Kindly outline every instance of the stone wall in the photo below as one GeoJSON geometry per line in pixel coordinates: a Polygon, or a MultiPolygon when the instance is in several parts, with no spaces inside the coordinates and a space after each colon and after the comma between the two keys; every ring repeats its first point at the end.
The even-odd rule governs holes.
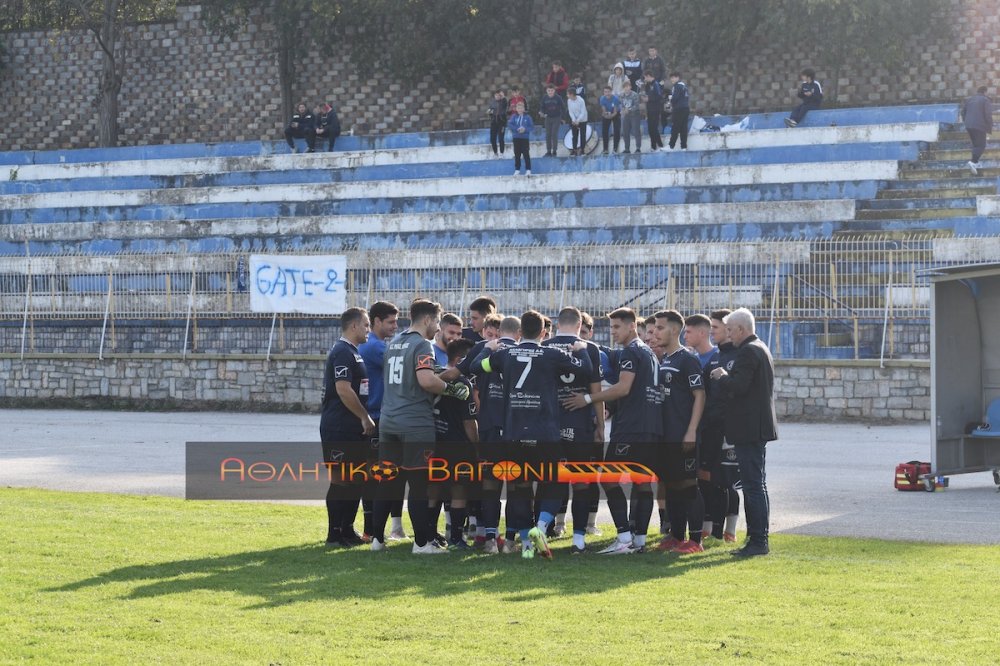
{"type": "MultiPolygon", "coordinates": [[[[183,359],[175,355],[130,356],[106,359],[62,357],[0,357],[0,407],[28,406],[105,407],[152,409],[222,409],[276,411],[316,411],[319,406],[324,357],[273,357],[271,361],[255,358],[200,356],[183,359]]],[[[884,370],[875,362],[778,361],[776,365],[776,405],[780,419],[798,420],[929,421],[930,406],[930,378],[928,362],[889,362],[884,370]]]]}
{"type": "MultiPolygon", "coordinates": [[[[139,46],[120,94],[122,145],[241,140],[278,139],[285,120],[281,118],[276,59],[267,49],[268,25],[255,25],[232,41],[221,40],[205,31],[198,6],[181,6],[174,21],[136,27],[131,35],[139,46]]],[[[0,80],[0,150],[59,149],[94,146],[97,134],[94,98],[101,64],[89,33],[30,32],[4,35],[7,71],[0,80]]],[[[447,90],[430,77],[405,91],[389,72],[376,74],[373,83],[362,78],[346,55],[312,52],[303,55],[301,80],[295,92],[307,101],[335,100],[346,128],[361,122],[376,133],[443,129],[481,125],[489,91],[500,84],[522,83],[529,66],[517,54],[498,62],[489,62],[470,72],[468,89],[462,94],[447,90]]],[[[953,26],[953,36],[938,43],[913,43],[915,58],[898,72],[863,64],[840,73],[837,98],[827,102],[838,105],[894,105],[907,102],[952,101],[966,97],[978,85],[1000,79],[1000,16],[994,0],[951,0],[952,6],[941,19],[953,26]]],[[[792,104],[797,72],[805,65],[813,65],[830,93],[834,73],[823,69],[823,53],[787,52],[763,47],[746,64],[746,75],[735,93],[739,112],[782,109],[792,104]]],[[[597,90],[630,44],[620,36],[630,35],[641,49],[653,44],[669,57],[668,30],[644,17],[607,16],[595,29],[596,55],[584,74],[590,91],[597,90]]],[[[667,64],[687,71],[695,112],[703,115],[727,111],[730,83],[727,67],[695,68],[682,61],[667,64]]],[[[558,17],[539,16],[537,20],[558,25],[558,17]]],[[[523,53],[514,43],[506,54],[523,53]]]]}

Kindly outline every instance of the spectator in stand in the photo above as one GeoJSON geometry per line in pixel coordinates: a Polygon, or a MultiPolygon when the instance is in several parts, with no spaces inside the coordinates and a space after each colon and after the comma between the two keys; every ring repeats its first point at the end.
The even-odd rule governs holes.
{"type": "Polygon", "coordinates": [[[502,157],[505,151],[505,140],[506,126],[509,116],[508,102],[503,89],[497,89],[489,105],[488,112],[490,120],[490,143],[493,153],[496,158],[502,157]]]}
{"type": "Polygon", "coordinates": [[[620,143],[621,121],[621,103],[619,98],[613,94],[612,87],[609,85],[604,87],[604,94],[599,100],[599,104],[601,108],[602,122],[603,155],[608,155],[609,133],[609,129],[613,127],[614,133],[614,153],[618,152],[620,143]]]}
{"type": "Polygon", "coordinates": [[[666,68],[664,60],[658,54],[658,50],[654,47],[648,47],[648,56],[643,62],[643,76],[647,72],[652,72],[653,80],[659,82],[662,86],[666,77],[666,68]]]}
{"type": "Polygon", "coordinates": [[[640,59],[636,48],[630,48],[626,57],[622,62],[624,75],[628,78],[633,90],[638,93],[639,87],[639,83],[642,79],[642,62],[640,59]]]}
{"type": "Polygon", "coordinates": [[[569,87],[576,91],[577,96],[586,101],[587,92],[585,84],[583,82],[583,75],[578,72],[573,79],[569,87]]]}
{"type": "Polygon", "coordinates": [[[546,157],[556,157],[559,139],[559,131],[563,117],[566,112],[566,103],[558,95],[555,86],[551,84],[546,88],[546,96],[541,100],[539,113],[544,119],[546,138],[546,157]]]}
{"type": "Polygon", "coordinates": [[[340,121],[334,108],[331,103],[325,103],[321,109],[321,113],[317,114],[318,122],[316,133],[316,138],[327,141],[327,152],[333,152],[336,140],[340,135],[342,130],[340,121]]]}
{"type": "Polygon", "coordinates": [[[973,175],[978,175],[979,161],[986,148],[987,135],[992,133],[992,104],[990,98],[986,97],[987,88],[983,86],[977,89],[977,94],[968,99],[962,108],[962,118],[970,138],[972,146],[972,159],[967,163],[973,175]]]}
{"type": "Polygon", "coordinates": [[[624,89],[624,82],[628,80],[624,73],[623,65],[620,63],[616,63],[613,68],[613,73],[609,76],[607,84],[611,89],[612,94],[617,97],[620,97],[624,89]]]}
{"type": "Polygon", "coordinates": [[[568,90],[568,96],[567,107],[571,129],[572,139],[572,147],[570,153],[571,156],[579,156],[584,154],[584,150],[587,140],[586,132],[588,117],[586,104],[583,98],[578,95],[575,87],[571,86],[568,90]]]}
{"type": "Polygon", "coordinates": [[[299,103],[284,133],[288,146],[296,153],[296,149],[294,139],[298,138],[306,140],[309,153],[315,152],[316,127],[314,114],[309,111],[307,105],[303,103],[299,103]]]}
{"type": "Polygon", "coordinates": [[[643,97],[646,103],[647,129],[650,141],[650,150],[664,149],[663,142],[661,136],[661,130],[662,126],[661,113],[663,109],[664,99],[663,87],[655,77],[655,72],[647,69],[644,73],[645,84],[643,97]]]}
{"type": "Polygon", "coordinates": [[[565,102],[566,100],[566,92],[570,83],[569,75],[559,61],[553,61],[551,70],[548,74],[544,82],[546,89],[550,86],[554,87],[557,95],[565,102]]]}
{"type": "Polygon", "coordinates": [[[522,103],[527,111],[528,106],[526,98],[521,92],[520,86],[514,85],[511,89],[511,95],[508,102],[508,115],[513,116],[516,112],[516,107],[518,103],[522,103]]]}
{"type": "Polygon", "coordinates": [[[508,126],[512,133],[512,138],[515,167],[514,176],[520,175],[522,155],[524,157],[525,167],[525,175],[531,176],[530,145],[531,134],[534,127],[531,117],[526,113],[524,102],[518,102],[515,108],[515,112],[508,121],[508,126]]]}
{"type": "Polygon", "coordinates": [[[626,81],[624,85],[624,91],[620,98],[622,132],[624,136],[625,154],[631,153],[630,139],[635,138],[635,153],[641,153],[641,116],[640,97],[638,93],[634,91],[630,82],[626,81]]]}
{"type": "Polygon", "coordinates": [[[681,72],[675,71],[670,74],[671,86],[670,101],[672,112],[671,134],[669,144],[670,149],[674,149],[679,137],[681,149],[686,150],[687,146],[690,105],[690,97],[688,88],[682,80],[681,72]]]}
{"type": "Polygon", "coordinates": [[[785,119],[785,126],[790,127],[795,127],[799,125],[809,111],[819,109],[823,100],[822,86],[815,78],[815,70],[807,68],[800,73],[800,84],[797,96],[802,100],[801,104],[792,111],[789,118],[785,119]]]}

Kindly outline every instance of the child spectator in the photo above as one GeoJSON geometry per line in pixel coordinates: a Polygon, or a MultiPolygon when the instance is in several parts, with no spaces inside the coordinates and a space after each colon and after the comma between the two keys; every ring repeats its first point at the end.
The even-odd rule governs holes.
{"type": "Polygon", "coordinates": [[[508,102],[502,88],[495,91],[488,108],[488,113],[490,120],[490,143],[494,156],[498,158],[504,154],[505,150],[505,137],[506,127],[509,116],[508,102]]]}
{"type": "Polygon", "coordinates": [[[663,142],[661,136],[662,121],[661,117],[664,101],[664,94],[662,84],[656,79],[654,70],[645,70],[644,75],[644,97],[646,102],[647,128],[650,141],[650,150],[663,149],[663,142]]]}
{"type": "Polygon", "coordinates": [[[638,84],[641,80],[642,76],[642,62],[638,56],[636,48],[630,48],[626,58],[622,60],[623,68],[623,72],[628,79],[634,92],[638,93],[639,88],[638,84]]]}
{"type": "Polygon", "coordinates": [[[318,124],[316,131],[317,138],[327,140],[327,151],[331,153],[334,149],[335,143],[342,131],[341,124],[334,108],[331,103],[324,103],[321,109],[321,114],[317,114],[318,124]]]}
{"type": "Polygon", "coordinates": [[[587,139],[586,132],[588,117],[586,104],[583,98],[578,95],[575,87],[571,85],[567,90],[568,94],[567,108],[571,127],[572,141],[570,155],[575,156],[583,155],[587,139]]]}
{"type": "Polygon", "coordinates": [[[516,113],[516,105],[520,103],[524,104],[526,110],[528,106],[526,98],[521,92],[520,87],[515,85],[511,89],[511,95],[508,101],[508,114],[512,116],[516,113]]]}
{"type": "Polygon", "coordinates": [[[612,94],[617,97],[621,95],[624,89],[623,85],[626,80],[628,80],[624,73],[623,65],[620,63],[616,63],[613,68],[613,73],[609,76],[607,85],[611,88],[612,94]]]}
{"type": "Polygon", "coordinates": [[[524,158],[526,171],[525,175],[531,176],[530,145],[531,134],[534,127],[531,117],[525,111],[525,105],[522,100],[516,104],[514,113],[508,121],[508,126],[511,130],[515,165],[514,176],[520,175],[522,155],[524,158]]]}
{"type": "Polygon", "coordinates": [[[682,80],[681,72],[675,71],[670,74],[671,86],[670,101],[672,112],[672,121],[669,148],[674,149],[679,136],[682,150],[687,148],[688,130],[690,107],[690,100],[688,88],[682,80]]]}
{"type": "Polygon", "coordinates": [[[296,150],[294,139],[299,138],[305,138],[310,153],[315,152],[316,125],[313,113],[309,111],[306,104],[300,103],[286,128],[284,134],[288,145],[294,153],[296,150]]]}
{"type": "Polygon", "coordinates": [[[570,85],[569,76],[559,61],[553,61],[551,70],[548,74],[544,82],[546,88],[553,86],[556,92],[565,103],[566,91],[570,85]]]}
{"type": "Polygon", "coordinates": [[[619,152],[621,125],[621,106],[620,99],[614,94],[610,85],[604,87],[604,94],[599,100],[602,116],[602,128],[603,150],[604,155],[608,155],[609,139],[609,128],[613,127],[614,133],[614,153],[619,152]]]}
{"type": "Polygon", "coordinates": [[[785,119],[785,126],[790,127],[797,127],[809,111],[820,108],[823,100],[823,94],[821,85],[815,78],[815,70],[807,68],[800,73],[800,85],[797,95],[803,102],[792,111],[789,118],[785,119]]]}
{"type": "Polygon", "coordinates": [[[633,90],[630,82],[626,81],[624,85],[624,91],[620,98],[622,131],[624,135],[625,154],[631,153],[630,141],[633,136],[635,140],[636,153],[641,152],[641,111],[639,94],[633,90]]]}
{"type": "Polygon", "coordinates": [[[585,101],[587,96],[586,87],[583,81],[583,75],[578,73],[573,79],[570,85],[570,87],[576,91],[577,96],[585,101]]]}
{"type": "Polygon", "coordinates": [[[654,47],[648,47],[648,56],[643,62],[643,69],[644,77],[646,72],[652,72],[653,80],[658,82],[662,85],[666,77],[666,69],[664,60],[658,54],[658,50],[654,47]]]}
{"type": "Polygon", "coordinates": [[[540,103],[540,114],[544,119],[546,138],[546,157],[556,157],[559,139],[559,131],[563,117],[566,111],[566,105],[562,98],[557,95],[555,85],[549,84],[546,90],[546,95],[540,103]]]}

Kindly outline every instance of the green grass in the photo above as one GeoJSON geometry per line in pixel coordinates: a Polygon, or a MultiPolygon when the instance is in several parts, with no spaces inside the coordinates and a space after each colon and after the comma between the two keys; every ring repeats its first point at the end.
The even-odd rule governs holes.
{"type": "Polygon", "coordinates": [[[1000,550],[989,547],[916,544],[774,535],[771,557],[735,562],[722,547],[693,557],[652,554],[614,558],[570,557],[568,540],[556,540],[554,562],[505,556],[414,558],[406,544],[377,555],[366,550],[328,551],[318,544],[326,530],[323,507],[195,502],[163,498],[0,489],[0,662],[72,663],[309,664],[364,660],[374,663],[797,663],[996,663],[996,601],[1000,580],[1000,550]]]}

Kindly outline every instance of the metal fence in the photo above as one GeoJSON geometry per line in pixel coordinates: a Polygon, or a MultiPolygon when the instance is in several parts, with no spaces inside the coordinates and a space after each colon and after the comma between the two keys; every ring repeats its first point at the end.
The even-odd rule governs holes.
{"type": "MultiPolygon", "coordinates": [[[[929,286],[922,270],[945,265],[1000,260],[1000,238],[849,237],[817,240],[788,240],[742,243],[616,244],[563,247],[531,246],[400,248],[347,251],[347,305],[364,307],[379,299],[405,304],[418,295],[440,301],[447,310],[464,313],[470,300],[484,294],[495,298],[505,313],[534,308],[551,315],[569,303],[597,315],[628,305],[643,313],[671,307],[685,314],[745,306],[773,328],[784,322],[820,322],[828,335],[834,329],[852,334],[857,354],[861,354],[860,328],[884,321],[883,345],[896,339],[884,331],[901,322],[921,324],[929,319],[929,286]]],[[[234,322],[268,329],[267,348],[274,347],[275,330],[283,337],[286,328],[324,319],[316,316],[274,316],[250,311],[248,253],[238,254],[139,254],[0,257],[0,322],[7,331],[0,352],[37,351],[40,331],[72,322],[102,329],[100,351],[118,347],[118,329],[129,326],[174,328],[184,322],[183,351],[208,351],[190,331],[234,322]],[[16,333],[21,335],[16,349],[10,349],[16,333]]],[[[223,335],[214,351],[225,353],[228,349],[223,335]]]]}

